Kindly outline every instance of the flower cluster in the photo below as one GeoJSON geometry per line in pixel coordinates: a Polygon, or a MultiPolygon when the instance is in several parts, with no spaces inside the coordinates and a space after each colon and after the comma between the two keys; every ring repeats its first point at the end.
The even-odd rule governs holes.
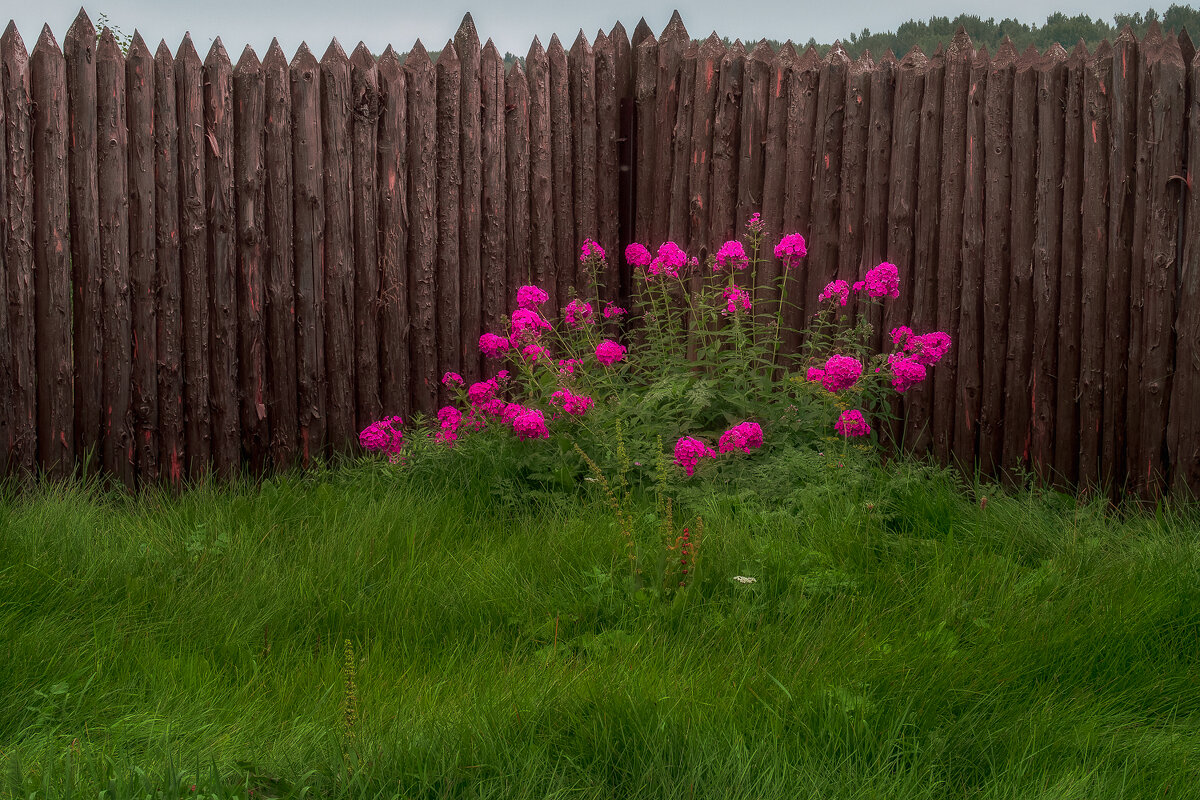
{"type": "Polygon", "coordinates": [[[433,435],[436,440],[445,442],[452,447],[457,440],[457,433],[463,416],[460,410],[452,406],[446,406],[439,410],[437,416],[441,430],[433,435]]]}
{"type": "Polygon", "coordinates": [[[819,302],[834,301],[838,302],[840,306],[846,306],[850,295],[850,285],[844,280],[834,280],[825,286],[818,298],[819,302]]]}
{"type": "Polygon", "coordinates": [[[550,400],[551,404],[561,406],[564,412],[573,416],[582,416],[595,404],[592,397],[573,393],[570,389],[562,388],[553,393],[550,400]]]}
{"type": "MultiPolygon", "coordinates": [[[[551,330],[552,325],[535,310],[526,307],[522,307],[513,311],[511,318],[512,335],[511,340],[512,344],[524,343],[530,340],[539,338],[543,331],[551,330]]],[[[526,288],[537,288],[535,287],[522,287],[526,288]]]]}
{"type": "Polygon", "coordinates": [[[605,366],[610,366],[616,362],[623,359],[627,351],[626,347],[613,340],[606,339],[602,341],[596,346],[595,355],[598,361],[605,366]]]}
{"type": "Polygon", "coordinates": [[[763,444],[763,435],[761,427],[758,423],[746,421],[739,424],[724,432],[720,438],[718,449],[720,453],[724,453],[737,450],[747,454],[753,449],[760,448],[763,444]]]}
{"type": "Polygon", "coordinates": [[[692,476],[700,460],[704,457],[715,458],[716,454],[710,447],[700,440],[693,437],[681,437],[677,442],[674,449],[674,462],[686,471],[688,476],[692,476]]]}
{"type": "Polygon", "coordinates": [[[775,257],[782,260],[786,269],[791,269],[799,265],[801,258],[805,257],[807,253],[805,240],[801,234],[793,233],[784,236],[774,250],[775,257]]]}
{"type": "Polygon", "coordinates": [[[511,424],[518,438],[523,441],[529,439],[542,439],[549,438],[549,433],[543,413],[539,409],[520,408],[513,418],[511,424]]]}
{"type": "Polygon", "coordinates": [[[726,304],[726,309],[721,312],[726,315],[737,313],[738,309],[748,311],[751,309],[751,301],[749,293],[739,286],[733,285],[725,288],[723,294],[726,304]]]}
{"type": "Polygon", "coordinates": [[[862,374],[863,366],[859,360],[851,356],[835,355],[828,358],[823,368],[815,366],[809,368],[807,372],[807,379],[811,382],[819,382],[828,392],[837,392],[853,387],[862,374]]]}
{"type": "Polygon", "coordinates": [[[580,328],[586,324],[595,324],[593,309],[590,303],[576,299],[572,299],[565,308],[565,321],[568,327],[574,329],[580,328]]]}
{"type": "Polygon", "coordinates": [[[865,420],[860,410],[844,410],[840,416],[834,427],[837,432],[843,436],[850,437],[867,436],[871,431],[871,427],[865,420]]]}
{"type": "Polygon", "coordinates": [[[510,343],[508,339],[492,333],[485,333],[480,336],[479,343],[480,350],[489,358],[500,358],[510,347],[510,343]]]}
{"type": "Polygon", "coordinates": [[[734,240],[725,242],[715,256],[714,272],[718,272],[724,269],[733,269],[742,270],[746,269],[749,263],[744,247],[740,241],[734,240]]]}
{"type": "Polygon", "coordinates": [[[664,275],[675,278],[679,277],[679,272],[688,262],[686,253],[674,242],[668,241],[660,246],[655,257],[646,267],[648,275],[653,276],[664,275]]]}
{"type": "Polygon", "coordinates": [[[900,349],[888,356],[887,362],[893,376],[892,385],[896,391],[902,393],[927,378],[927,368],[939,362],[951,346],[951,340],[948,334],[938,331],[921,335],[914,334],[911,329],[904,325],[893,329],[890,333],[893,343],[900,349]]]}
{"type": "Polygon", "coordinates": [[[580,262],[585,262],[591,259],[602,260],[606,258],[606,254],[603,248],[596,242],[590,239],[586,239],[581,248],[580,262]]]}
{"type": "Polygon", "coordinates": [[[618,306],[611,302],[608,302],[603,311],[603,315],[605,319],[609,319],[613,317],[619,317],[628,313],[626,309],[618,306]]]}
{"type": "Polygon", "coordinates": [[[464,385],[464,381],[460,374],[452,372],[447,372],[443,375],[442,382],[443,385],[449,387],[453,386],[460,387],[464,385]]]}
{"type": "Polygon", "coordinates": [[[360,433],[360,443],[363,448],[370,451],[378,451],[391,456],[398,456],[402,449],[403,443],[402,419],[398,416],[390,416],[371,424],[360,433]]]}
{"type": "Polygon", "coordinates": [[[870,297],[879,298],[884,297],[899,298],[899,279],[897,266],[889,262],[884,262],[867,272],[862,281],[855,282],[853,286],[855,291],[865,291],[870,297]]]}
{"type": "Polygon", "coordinates": [[[652,256],[648,249],[643,245],[639,243],[633,243],[627,246],[625,253],[626,260],[631,266],[638,267],[646,267],[652,262],[652,256]]]}

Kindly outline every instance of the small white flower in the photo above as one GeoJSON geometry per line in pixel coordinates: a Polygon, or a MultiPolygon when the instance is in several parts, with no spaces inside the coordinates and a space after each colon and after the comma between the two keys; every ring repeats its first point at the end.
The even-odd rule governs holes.
{"type": "Polygon", "coordinates": [[[743,584],[751,584],[756,583],[756,578],[738,575],[739,576],[734,576],[733,580],[743,584]]]}

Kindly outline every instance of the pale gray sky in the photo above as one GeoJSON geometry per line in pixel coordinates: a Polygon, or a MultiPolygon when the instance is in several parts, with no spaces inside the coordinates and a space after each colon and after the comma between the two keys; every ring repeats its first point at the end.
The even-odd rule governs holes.
{"type": "MultiPolygon", "coordinates": [[[[923,0],[915,3],[869,0],[844,4],[806,0],[612,0],[608,2],[571,3],[560,0],[359,0],[106,0],[85,6],[94,24],[102,13],[126,34],[138,28],[152,49],[164,38],[173,51],[188,30],[203,58],[213,38],[219,35],[234,61],[247,42],[262,56],[274,35],[278,37],[289,57],[304,39],[319,58],[334,35],[348,52],[362,39],[376,55],[390,42],[398,52],[407,51],[419,36],[428,49],[439,49],[455,33],[465,12],[471,12],[482,42],[492,37],[499,50],[525,55],[535,33],[545,45],[556,32],[568,49],[582,27],[590,42],[599,27],[607,32],[619,19],[630,33],[643,15],[657,36],[677,7],[692,37],[702,38],[715,29],[720,35],[752,41],[762,38],[829,41],[869,28],[875,32],[893,30],[904,20],[972,13],[982,17],[1011,17],[1027,23],[1043,23],[1048,12],[1056,10],[1071,16],[1081,13],[1110,22],[1115,12],[1145,11],[1148,0],[1093,0],[1011,0],[999,6],[992,0],[923,0]]],[[[79,9],[78,0],[13,0],[4,4],[30,50],[46,22],[60,42],[79,9]]],[[[1154,6],[1162,13],[1171,2],[1167,0],[1154,6]]]]}

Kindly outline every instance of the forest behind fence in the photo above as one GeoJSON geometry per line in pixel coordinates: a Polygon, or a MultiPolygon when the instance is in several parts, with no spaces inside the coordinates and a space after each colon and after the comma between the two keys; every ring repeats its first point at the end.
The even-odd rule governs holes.
{"type": "Polygon", "coordinates": [[[0,474],[102,467],[128,483],[288,466],[356,447],[357,431],[382,415],[435,410],[443,371],[484,377],[476,340],[483,331],[503,332],[517,285],[535,281],[559,301],[592,290],[577,264],[581,242],[595,238],[610,252],[601,300],[627,298],[633,278],[620,255],[627,243],[676,241],[694,254],[713,252],[756,211],[766,223],[768,248],[785,232],[804,233],[810,251],[788,293],[788,325],[801,328],[825,283],[890,260],[899,267],[903,291],[876,323],[950,332],[955,344],[929,383],[903,396],[903,447],[989,474],[1032,472],[1047,480],[1155,495],[1171,488],[1200,493],[1200,196],[1191,186],[1200,158],[1200,62],[1188,34],[1165,36],[1155,24],[1140,42],[1129,30],[1095,49],[977,50],[963,31],[937,52],[851,59],[836,45],[828,54],[691,39],[677,13],[657,38],[642,21],[629,37],[621,25],[565,49],[556,36],[508,70],[491,41],[482,46],[469,15],[433,63],[419,40],[407,53],[344,52],[335,39],[319,59],[303,44],[289,61],[276,41],[261,60],[248,46],[234,65],[218,39],[202,61],[191,40],[153,51],[135,34],[127,51],[81,11],[60,46],[47,26],[30,52],[11,22],[0,42],[0,474]]]}

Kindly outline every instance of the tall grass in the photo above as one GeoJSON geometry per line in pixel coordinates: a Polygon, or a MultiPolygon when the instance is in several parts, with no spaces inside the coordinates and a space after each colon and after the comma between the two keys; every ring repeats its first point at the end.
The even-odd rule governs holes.
{"type": "Polygon", "coordinates": [[[47,485],[0,503],[0,788],[10,796],[162,796],[635,797],[1040,798],[1187,797],[1200,779],[1200,523],[1193,509],[1115,516],[1103,505],[1059,495],[962,486],[952,474],[906,463],[779,489],[770,501],[729,491],[695,499],[706,521],[698,576],[687,589],[662,598],[627,592],[622,534],[598,493],[521,502],[447,473],[405,472],[366,462],[261,483],[131,498],[93,485],[47,485]]]}

